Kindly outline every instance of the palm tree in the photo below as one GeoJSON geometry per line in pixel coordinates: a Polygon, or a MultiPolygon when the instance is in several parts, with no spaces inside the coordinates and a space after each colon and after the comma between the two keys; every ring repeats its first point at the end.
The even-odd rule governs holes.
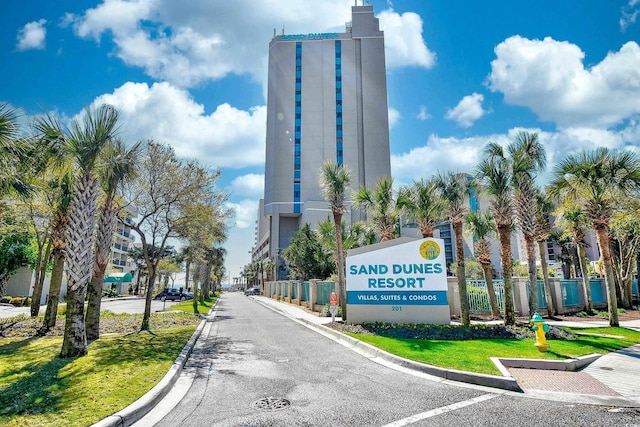
{"type": "Polygon", "coordinates": [[[536,312],[538,307],[537,284],[536,249],[535,241],[536,223],[535,213],[536,209],[536,189],[534,181],[537,173],[545,168],[546,162],[546,155],[544,147],[539,141],[538,134],[522,131],[517,134],[515,139],[508,147],[512,163],[512,178],[517,220],[523,234],[528,265],[529,285],[528,301],[530,315],[536,312]]]}
{"type": "Polygon", "coordinates": [[[554,179],[550,187],[553,194],[569,203],[573,203],[582,208],[595,231],[600,252],[603,260],[609,313],[609,322],[611,326],[619,326],[613,266],[610,248],[609,229],[609,221],[619,199],[624,196],[640,189],[640,160],[636,154],[626,151],[617,151],[604,148],[593,150],[585,150],[575,155],[568,156],[558,164],[554,171],[554,179]]]}
{"type": "Polygon", "coordinates": [[[495,221],[498,232],[504,287],[504,317],[505,325],[515,325],[515,315],[513,295],[513,290],[511,242],[511,230],[513,226],[512,176],[510,164],[501,146],[495,143],[489,143],[484,150],[485,157],[477,167],[476,178],[481,185],[483,190],[491,196],[490,210],[495,221]]]}
{"type": "Polygon", "coordinates": [[[492,316],[496,318],[500,317],[500,311],[496,296],[492,278],[493,278],[491,259],[491,243],[489,239],[496,231],[496,227],[490,212],[479,213],[475,212],[469,212],[465,218],[465,224],[474,236],[475,244],[475,248],[478,260],[482,267],[488,293],[492,316]]]}
{"type": "Polygon", "coordinates": [[[397,206],[392,177],[382,176],[376,184],[373,190],[366,187],[361,187],[354,195],[353,207],[362,208],[367,212],[368,218],[368,222],[379,236],[381,242],[390,240],[396,237],[398,232],[398,225],[400,217],[400,211],[397,206]]]}
{"type": "Polygon", "coordinates": [[[415,220],[421,233],[423,238],[433,237],[436,223],[444,218],[444,210],[445,206],[444,201],[440,198],[438,193],[435,179],[426,180],[422,179],[415,182],[410,186],[402,188],[399,193],[397,205],[402,211],[406,212],[411,219],[415,220]]]}
{"type": "Polygon", "coordinates": [[[129,181],[135,177],[137,167],[136,163],[141,151],[142,143],[138,142],[128,149],[121,140],[115,139],[112,144],[106,146],[102,156],[102,163],[97,171],[103,194],[103,200],[98,217],[94,257],[93,262],[93,274],[88,289],[88,299],[86,317],[86,335],[88,340],[94,340],[99,338],[100,311],[103,287],[103,282],[117,223],[117,215],[121,208],[116,198],[118,187],[124,182],[129,181]]]}
{"type": "Polygon", "coordinates": [[[65,358],[81,356],[87,353],[86,331],[84,316],[84,302],[87,289],[92,274],[93,246],[97,193],[99,184],[95,171],[99,156],[104,147],[113,139],[117,130],[119,115],[116,109],[108,105],[102,105],[94,109],[87,107],[81,119],[73,119],[67,128],[63,128],[57,120],[48,115],[41,120],[40,128],[45,130],[46,135],[57,134],[62,144],[63,149],[72,161],[74,168],[74,180],[68,220],[67,235],[68,278],[67,311],[64,336],[60,357],[65,358]]]}
{"type": "Polygon", "coordinates": [[[338,279],[336,285],[336,292],[339,297],[342,313],[343,322],[347,320],[347,306],[345,281],[344,277],[345,273],[345,257],[342,230],[342,218],[346,210],[345,198],[351,181],[351,173],[348,168],[332,160],[325,161],[320,171],[320,185],[323,198],[327,201],[332,212],[336,238],[336,264],[338,279]]]}
{"type": "Polygon", "coordinates": [[[535,231],[535,239],[538,245],[541,263],[547,308],[548,316],[553,317],[555,314],[555,296],[551,291],[546,252],[546,243],[551,232],[550,221],[550,216],[553,209],[553,205],[548,197],[538,189],[536,197],[536,209],[535,216],[536,220],[535,231]]]}
{"type": "Polygon", "coordinates": [[[470,313],[468,296],[467,291],[466,276],[464,258],[463,235],[463,225],[464,217],[467,212],[466,203],[468,199],[470,184],[466,174],[451,172],[446,173],[439,173],[436,178],[436,185],[439,191],[440,196],[445,204],[445,211],[453,228],[456,245],[457,278],[461,310],[461,322],[464,327],[470,324],[470,313]]]}
{"type": "MultiPolygon", "coordinates": [[[[21,169],[25,166],[31,163],[33,159],[28,158],[29,151],[26,143],[28,140],[23,139],[20,123],[21,111],[12,107],[7,102],[0,102],[0,203],[8,194],[14,194],[20,196],[30,196],[33,192],[33,188],[25,178],[27,178],[21,169]]],[[[2,206],[0,206],[0,215],[2,211],[2,206]]]]}

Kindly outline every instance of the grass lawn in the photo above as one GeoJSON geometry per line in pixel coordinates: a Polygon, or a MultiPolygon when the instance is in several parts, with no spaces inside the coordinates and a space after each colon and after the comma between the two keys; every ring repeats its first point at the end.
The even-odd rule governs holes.
{"type": "Polygon", "coordinates": [[[557,359],[567,359],[594,353],[606,353],[640,343],[640,332],[619,328],[604,328],[566,329],[578,335],[577,339],[565,340],[548,340],[550,347],[548,352],[539,352],[534,345],[535,340],[509,339],[434,340],[397,338],[351,333],[349,335],[398,356],[440,367],[496,375],[501,375],[489,357],[557,359]]]}
{"type": "Polygon", "coordinates": [[[103,334],[100,339],[89,343],[87,356],[71,359],[58,359],[62,343],[61,336],[0,338],[0,426],[88,426],[129,405],[143,395],[162,379],[201,321],[198,317],[177,313],[152,315],[152,332],[138,332],[141,317],[125,315],[105,316],[117,321],[100,323],[113,324],[125,332],[103,334]],[[135,332],[130,332],[132,325],[135,332]]]}
{"type": "MultiPolygon", "coordinates": [[[[194,313],[193,300],[186,300],[188,301],[183,301],[171,307],[170,310],[178,310],[183,311],[189,313],[194,313]]],[[[208,299],[203,302],[197,300],[197,305],[198,313],[205,315],[207,314],[215,302],[215,299],[208,299]]]]}

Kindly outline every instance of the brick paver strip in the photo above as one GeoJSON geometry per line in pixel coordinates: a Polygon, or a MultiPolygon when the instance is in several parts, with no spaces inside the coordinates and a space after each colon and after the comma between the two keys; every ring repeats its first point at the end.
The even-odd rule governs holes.
{"type": "Polygon", "coordinates": [[[523,390],[536,390],[566,392],[580,394],[615,396],[620,396],[620,394],[603,384],[586,373],[582,372],[558,371],[517,368],[509,368],[509,371],[523,390]]]}

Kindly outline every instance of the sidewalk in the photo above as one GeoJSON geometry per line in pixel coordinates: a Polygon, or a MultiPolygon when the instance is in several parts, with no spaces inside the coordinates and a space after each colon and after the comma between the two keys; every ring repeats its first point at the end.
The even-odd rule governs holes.
{"type": "MultiPolygon", "coordinates": [[[[398,369],[408,369],[432,375],[436,381],[449,381],[464,382],[482,386],[495,387],[518,392],[519,396],[566,402],[625,407],[640,407],[640,344],[608,354],[575,360],[570,363],[587,366],[574,371],[565,370],[568,363],[558,361],[554,369],[541,369],[536,360],[523,364],[537,368],[532,369],[509,367],[504,367],[502,377],[443,369],[405,360],[382,351],[324,326],[332,321],[331,317],[320,317],[302,308],[265,297],[254,297],[261,303],[330,337],[344,345],[376,361],[387,364],[395,364],[398,369]]],[[[585,322],[549,321],[550,325],[569,327],[588,327],[609,326],[606,321],[585,322]]],[[[640,320],[619,323],[623,327],[640,330],[640,320]]]]}

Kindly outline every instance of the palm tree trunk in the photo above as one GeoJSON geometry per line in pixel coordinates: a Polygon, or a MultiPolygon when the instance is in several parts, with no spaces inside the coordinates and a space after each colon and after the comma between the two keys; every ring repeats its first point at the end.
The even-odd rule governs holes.
{"type": "Polygon", "coordinates": [[[67,231],[68,235],[67,241],[69,257],[69,282],[67,298],[67,310],[63,343],[60,357],[64,358],[81,356],[87,353],[84,313],[84,301],[88,285],[91,277],[93,256],[93,233],[95,225],[96,193],[98,182],[91,174],[86,173],[76,179],[71,205],[71,209],[67,231]]]}
{"type": "Polygon", "coordinates": [[[339,297],[342,313],[342,318],[343,322],[346,322],[347,316],[347,303],[346,290],[344,276],[345,272],[344,263],[344,250],[341,221],[342,223],[342,214],[334,211],[333,215],[336,234],[336,263],[338,279],[336,285],[336,292],[339,297]]]}
{"type": "Polygon", "coordinates": [[[551,317],[555,316],[556,312],[555,310],[556,304],[555,295],[552,293],[549,278],[548,266],[546,258],[545,245],[546,241],[538,241],[538,247],[540,255],[543,278],[545,293],[545,300],[546,300],[548,316],[551,317]]]}
{"type": "Polygon", "coordinates": [[[461,312],[461,323],[464,327],[470,325],[470,310],[467,290],[466,275],[464,260],[464,251],[462,235],[462,229],[463,225],[462,221],[456,221],[452,224],[454,232],[456,244],[457,281],[459,293],[461,312]]]}
{"type": "Polygon", "coordinates": [[[46,329],[54,327],[56,322],[61,287],[64,269],[65,257],[64,251],[59,249],[54,249],[53,254],[53,266],[51,276],[49,294],[45,316],[43,324],[44,328],[46,329]]]}
{"type": "Polygon", "coordinates": [[[534,237],[527,235],[524,236],[525,246],[527,257],[529,284],[528,300],[529,310],[529,315],[532,316],[538,309],[538,288],[537,277],[536,258],[534,242],[534,237]]]}
{"type": "Polygon", "coordinates": [[[578,260],[580,264],[580,269],[582,272],[582,279],[583,289],[585,296],[586,301],[585,308],[587,312],[593,312],[593,306],[592,297],[589,278],[585,260],[586,258],[586,253],[585,248],[578,244],[578,260]]]}
{"type": "Polygon", "coordinates": [[[491,263],[486,263],[481,263],[485,280],[490,304],[491,312],[492,317],[496,318],[500,318],[500,312],[497,300],[492,278],[491,263]]]}
{"type": "Polygon", "coordinates": [[[515,314],[513,296],[512,259],[510,239],[511,235],[510,226],[502,225],[497,225],[500,245],[500,253],[502,265],[504,286],[504,321],[505,325],[515,325],[515,314]]]}
{"type": "Polygon", "coordinates": [[[88,300],[86,318],[86,335],[88,340],[94,340],[99,338],[101,301],[102,299],[104,277],[109,258],[111,247],[116,226],[117,214],[117,210],[108,200],[103,207],[98,222],[98,229],[96,235],[96,250],[93,261],[93,275],[89,285],[88,294],[88,300]]]}
{"type": "Polygon", "coordinates": [[[74,290],[72,284],[67,295],[67,305],[65,327],[64,338],[62,348],[60,355],[61,358],[67,358],[83,356],[87,354],[87,344],[85,332],[84,309],[84,303],[86,292],[86,286],[81,286],[74,290]]]}
{"type": "Polygon", "coordinates": [[[603,261],[605,273],[605,280],[607,291],[607,297],[610,327],[611,326],[619,327],[619,318],[617,310],[617,303],[615,285],[612,261],[610,250],[610,244],[607,225],[593,223],[593,224],[603,261]]]}

